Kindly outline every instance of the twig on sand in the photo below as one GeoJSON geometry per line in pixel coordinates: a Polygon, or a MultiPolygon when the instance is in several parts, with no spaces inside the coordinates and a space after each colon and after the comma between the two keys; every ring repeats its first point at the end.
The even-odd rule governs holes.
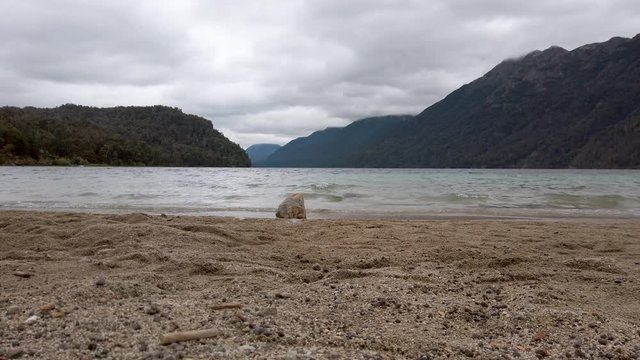
{"type": "Polygon", "coordinates": [[[163,334],[160,338],[160,345],[167,345],[172,343],[214,337],[220,336],[224,333],[220,330],[216,329],[203,329],[205,330],[186,331],[182,332],[178,332],[163,334]]]}
{"type": "Polygon", "coordinates": [[[34,274],[27,272],[20,271],[16,271],[12,273],[14,274],[13,275],[24,278],[28,278],[34,275],[34,274]]]}
{"type": "Polygon", "coordinates": [[[240,309],[244,306],[242,304],[234,303],[230,303],[228,304],[224,304],[212,305],[211,308],[213,310],[234,309],[240,309]]]}

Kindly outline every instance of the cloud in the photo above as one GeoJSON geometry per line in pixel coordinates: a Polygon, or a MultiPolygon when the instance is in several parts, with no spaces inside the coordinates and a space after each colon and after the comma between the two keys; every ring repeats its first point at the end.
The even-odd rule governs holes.
{"type": "Polygon", "coordinates": [[[3,21],[1,25],[3,48],[0,52],[3,67],[24,79],[46,81],[61,84],[71,83],[93,85],[126,85],[143,86],[160,84],[171,80],[175,75],[172,70],[183,61],[184,50],[179,35],[171,32],[171,26],[162,26],[152,21],[145,21],[142,9],[125,6],[126,2],[115,2],[55,1],[47,2],[9,1],[2,4],[3,21]]]}
{"type": "Polygon", "coordinates": [[[96,106],[166,104],[208,118],[230,138],[244,146],[259,142],[281,143],[329,126],[343,126],[354,120],[373,115],[417,113],[458,87],[475,79],[503,60],[555,45],[571,49],[586,43],[604,41],[613,36],[634,36],[640,19],[640,2],[627,0],[543,0],[539,1],[487,0],[350,0],[269,1],[229,0],[138,1],[112,0],[93,2],[77,0],[8,0],[0,3],[3,19],[0,26],[0,95],[4,105],[54,106],[70,102],[96,106]]]}

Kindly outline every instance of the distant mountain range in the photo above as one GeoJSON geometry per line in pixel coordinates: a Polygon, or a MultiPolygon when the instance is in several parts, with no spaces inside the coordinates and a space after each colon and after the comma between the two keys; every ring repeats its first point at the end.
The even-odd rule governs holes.
{"type": "Polygon", "coordinates": [[[385,116],[365,119],[354,122],[343,128],[330,128],[312,133],[311,136],[295,139],[276,151],[260,164],[264,166],[297,167],[361,167],[374,166],[367,162],[366,155],[378,143],[386,138],[387,134],[398,126],[401,122],[409,120],[412,116],[385,116]]]}
{"type": "Polygon", "coordinates": [[[185,114],[179,109],[162,106],[97,108],[68,104],[52,109],[0,107],[0,164],[37,165],[74,165],[97,164],[101,165],[170,166],[250,166],[249,158],[240,146],[230,141],[214,128],[209,120],[197,116],[185,114]]]}
{"type": "Polygon", "coordinates": [[[282,146],[275,144],[256,144],[247,148],[246,152],[250,159],[253,166],[258,165],[265,160],[277,150],[282,146]]]}
{"type": "Polygon", "coordinates": [[[586,45],[570,51],[557,47],[531,53],[521,58],[506,60],[478,79],[458,89],[416,116],[390,116],[357,121],[344,128],[329,128],[292,141],[279,149],[263,162],[264,166],[327,167],[534,168],[640,168],[640,35],[631,38],[612,38],[608,42],[586,45]]]}

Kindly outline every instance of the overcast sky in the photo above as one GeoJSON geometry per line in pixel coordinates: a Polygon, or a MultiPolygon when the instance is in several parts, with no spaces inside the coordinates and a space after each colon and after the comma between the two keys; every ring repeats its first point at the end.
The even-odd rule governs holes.
{"type": "Polygon", "coordinates": [[[416,114],[458,87],[484,74],[500,61],[554,45],[572,49],[583,44],[604,41],[614,36],[632,37],[640,31],[640,0],[319,0],[315,1],[199,0],[95,0],[0,0],[0,105],[53,107],[66,103],[99,106],[168,104],[212,120],[216,128],[244,147],[256,143],[285,143],[293,138],[330,126],[342,126],[362,117],[389,114],[416,114]]]}

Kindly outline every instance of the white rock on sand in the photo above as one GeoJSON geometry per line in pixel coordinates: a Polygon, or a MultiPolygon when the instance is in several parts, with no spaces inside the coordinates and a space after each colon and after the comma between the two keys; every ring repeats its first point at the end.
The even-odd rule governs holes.
{"type": "Polygon", "coordinates": [[[282,218],[306,219],[306,212],[304,202],[304,195],[301,193],[295,193],[288,196],[279,206],[275,217],[282,218]]]}

